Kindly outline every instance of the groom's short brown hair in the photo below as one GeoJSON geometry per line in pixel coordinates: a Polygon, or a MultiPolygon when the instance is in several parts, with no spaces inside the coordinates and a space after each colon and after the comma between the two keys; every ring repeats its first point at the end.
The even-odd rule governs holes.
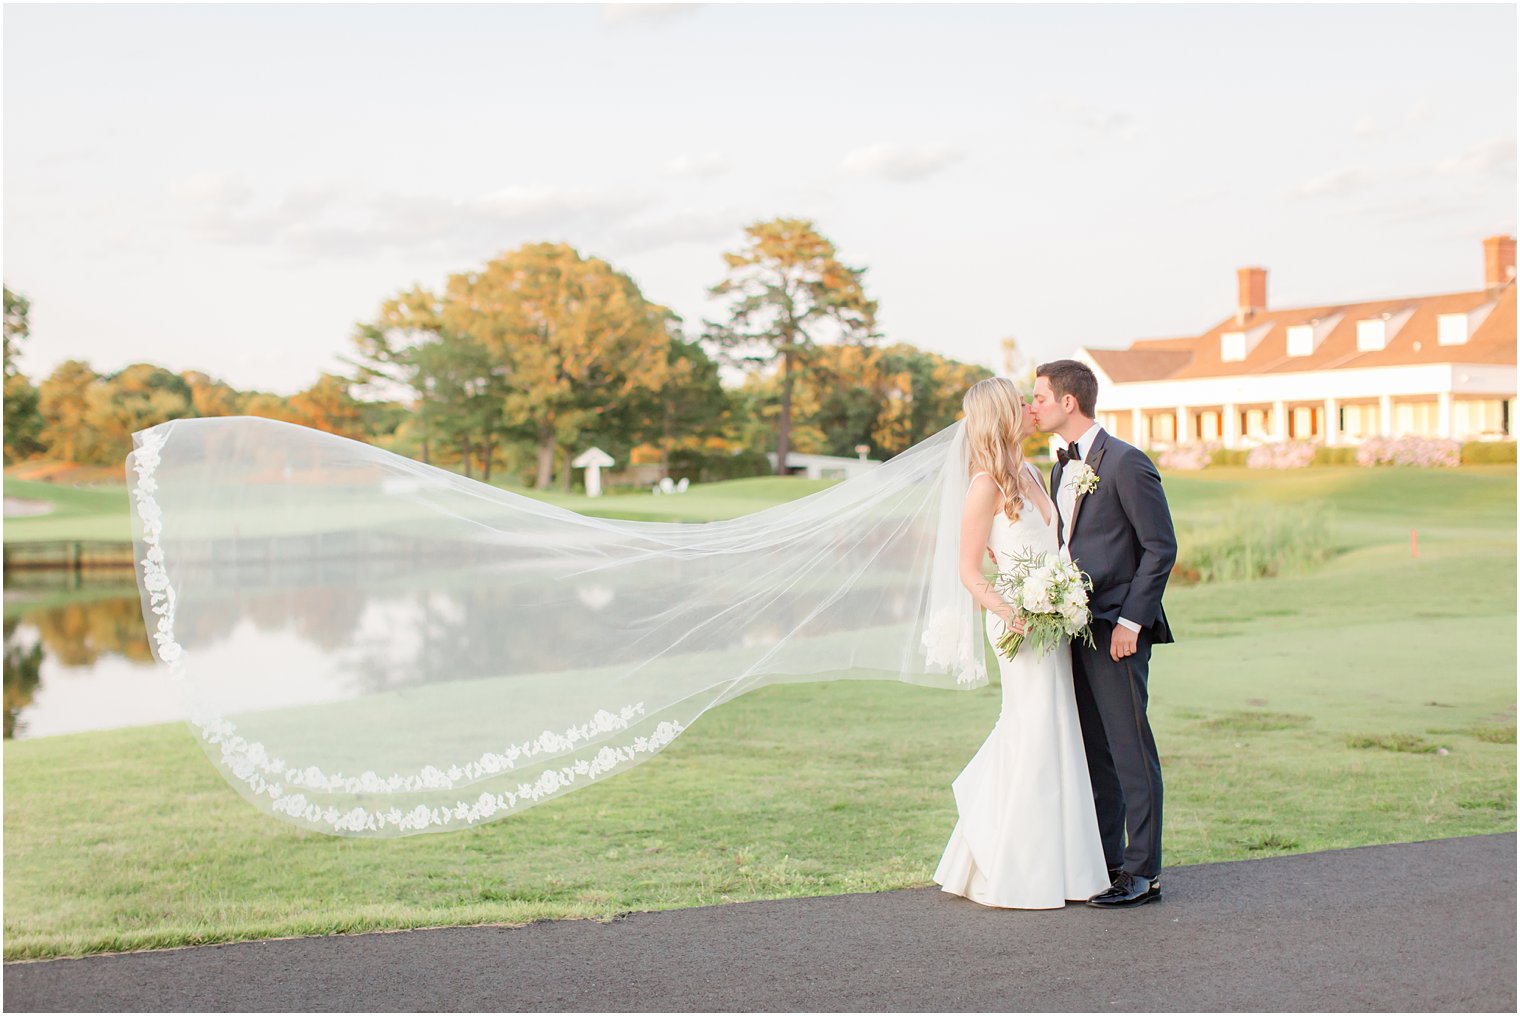
{"type": "Polygon", "coordinates": [[[1057,399],[1071,394],[1076,399],[1080,412],[1088,418],[1094,418],[1098,388],[1096,376],[1087,365],[1076,360],[1064,359],[1041,364],[1037,367],[1036,377],[1046,377],[1057,399]]]}

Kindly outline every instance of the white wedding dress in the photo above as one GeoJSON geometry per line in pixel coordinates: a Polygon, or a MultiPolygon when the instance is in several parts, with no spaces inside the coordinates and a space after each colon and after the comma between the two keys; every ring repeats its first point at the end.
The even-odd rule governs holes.
{"type": "MultiPolygon", "coordinates": [[[[998,654],[1002,691],[1000,718],[979,750],[952,784],[959,817],[933,877],[943,890],[988,906],[1025,909],[1061,908],[1066,901],[1086,899],[1109,886],[1076,706],[1069,644],[1062,643],[1041,658],[1035,645],[1024,644],[1011,662],[998,654]]],[[[1048,524],[1037,506],[1025,496],[1018,523],[998,511],[988,539],[1000,571],[1008,569],[1010,553],[1027,547],[1055,556],[1059,551],[1054,508],[1048,524]]],[[[1001,618],[988,611],[985,628],[994,645],[1005,629],[1001,618]]],[[[1037,482],[1040,473],[1028,466],[1037,482]]]]}

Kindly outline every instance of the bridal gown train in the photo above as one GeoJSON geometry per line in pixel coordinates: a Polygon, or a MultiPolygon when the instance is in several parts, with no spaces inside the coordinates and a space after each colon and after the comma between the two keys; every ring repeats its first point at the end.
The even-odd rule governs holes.
{"type": "MultiPolygon", "coordinates": [[[[998,721],[979,750],[952,784],[959,816],[933,878],[944,890],[987,906],[1026,909],[1060,908],[1069,900],[1084,900],[1109,886],[1077,712],[1069,647],[1062,643],[1042,657],[1027,643],[1011,661],[998,655],[1003,703],[998,721]]],[[[1055,556],[1059,551],[1055,517],[1047,523],[1036,505],[1025,497],[1019,521],[1011,523],[1001,511],[995,516],[988,542],[1001,572],[1009,567],[1009,553],[1027,547],[1055,556]]],[[[1005,629],[1001,618],[988,611],[985,629],[994,646],[1005,629]]]]}

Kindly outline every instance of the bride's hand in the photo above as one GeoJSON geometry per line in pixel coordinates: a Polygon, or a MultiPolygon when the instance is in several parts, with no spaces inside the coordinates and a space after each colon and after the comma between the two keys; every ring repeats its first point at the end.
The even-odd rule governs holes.
{"type": "Polygon", "coordinates": [[[1019,636],[1027,635],[1027,623],[1021,614],[1011,606],[999,612],[1006,626],[1019,636]]]}

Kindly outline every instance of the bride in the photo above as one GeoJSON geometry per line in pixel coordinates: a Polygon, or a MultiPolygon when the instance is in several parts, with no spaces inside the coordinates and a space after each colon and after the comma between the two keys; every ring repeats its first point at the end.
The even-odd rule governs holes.
{"type": "MultiPolygon", "coordinates": [[[[1109,886],[1076,706],[1069,644],[1064,643],[1042,656],[1027,642],[1011,661],[998,656],[1003,698],[1000,717],[982,746],[952,785],[960,815],[933,877],[943,890],[988,906],[1027,909],[1060,908],[1068,900],[1084,900],[1109,886]]],[[[1031,550],[1055,556],[1058,552],[1055,506],[1047,495],[1038,470],[1022,458],[1022,441],[1034,431],[1033,415],[1010,380],[996,376],[973,385],[964,398],[964,426],[972,476],[961,517],[960,580],[985,609],[988,639],[995,645],[1008,626],[1021,634],[1025,628],[1017,613],[981,576],[981,551],[986,546],[1001,570],[1007,567],[1010,554],[1031,550]]]]}

